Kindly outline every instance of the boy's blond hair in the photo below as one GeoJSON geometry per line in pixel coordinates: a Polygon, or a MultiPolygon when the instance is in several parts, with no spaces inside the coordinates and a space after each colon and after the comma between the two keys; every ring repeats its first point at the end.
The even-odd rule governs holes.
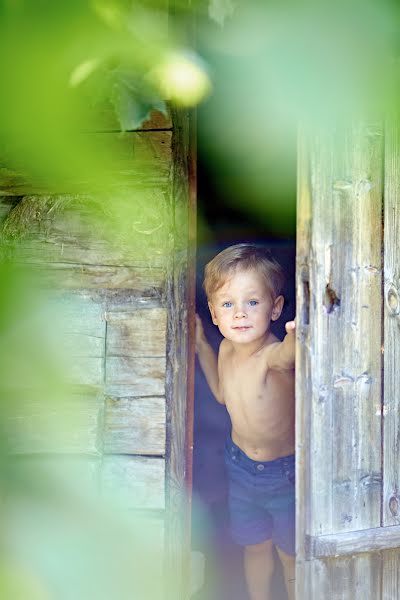
{"type": "Polygon", "coordinates": [[[225,249],[215,256],[205,267],[205,275],[203,286],[208,299],[224,284],[228,276],[232,274],[239,269],[243,270],[254,269],[260,272],[264,277],[268,290],[274,299],[281,294],[284,284],[284,276],[282,268],[272,257],[270,253],[266,248],[252,244],[241,243],[231,246],[225,249]]]}

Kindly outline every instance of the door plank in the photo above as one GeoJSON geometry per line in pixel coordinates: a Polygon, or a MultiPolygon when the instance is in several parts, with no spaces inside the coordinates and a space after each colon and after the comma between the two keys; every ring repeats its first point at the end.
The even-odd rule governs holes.
{"type": "Polygon", "coordinates": [[[384,452],[383,487],[383,525],[400,525],[400,463],[398,459],[400,451],[400,400],[399,396],[400,382],[400,248],[399,244],[400,234],[400,123],[393,120],[388,124],[386,135],[385,162],[385,191],[384,224],[385,239],[384,252],[384,296],[385,300],[384,317],[384,401],[383,409],[384,419],[384,452]]]}
{"type": "Polygon", "coordinates": [[[365,549],[369,540],[357,540],[354,532],[379,528],[381,505],[381,317],[382,171],[382,131],[379,124],[363,122],[319,132],[303,129],[299,133],[298,172],[297,306],[296,404],[297,516],[297,557],[296,592],[298,600],[327,598],[345,600],[351,597],[380,598],[381,564],[379,553],[365,553],[335,558],[345,549],[345,535],[353,536],[348,544],[356,542],[365,549]]]}
{"type": "Polygon", "coordinates": [[[310,473],[309,466],[311,462],[309,453],[310,445],[304,441],[310,439],[312,383],[311,370],[312,363],[311,356],[309,316],[310,307],[309,278],[309,266],[312,208],[311,197],[308,142],[305,129],[299,130],[298,143],[297,208],[296,274],[297,337],[296,352],[296,508],[296,561],[297,565],[296,584],[296,597],[300,599],[311,597],[307,584],[311,581],[310,564],[305,562],[306,537],[309,530],[310,513],[309,508],[310,473]]]}
{"type": "Polygon", "coordinates": [[[311,531],[313,535],[380,526],[381,419],[380,414],[381,374],[381,274],[382,133],[376,126],[354,126],[346,130],[330,132],[314,137],[311,157],[313,222],[310,253],[310,323],[313,338],[311,354],[313,363],[312,388],[311,487],[309,500],[311,508],[311,531]]]}
{"type": "Polygon", "coordinates": [[[390,551],[383,553],[383,565],[382,572],[383,570],[382,593],[382,600],[394,600],[399,597],[400,583],[400,553],[398,549],[395,551],[390,551]]]}
{"type": "Polygon", "coordinates": [[[297,596],[297,600],[349,600],[350,598],[368,600],[380,600],[381,574],[381,560],[379,555],[370,555],[366,554],[358,557],[347,557],[338,559],[316,560],[306,563],[306,580],[304,596],[297,596]]]}

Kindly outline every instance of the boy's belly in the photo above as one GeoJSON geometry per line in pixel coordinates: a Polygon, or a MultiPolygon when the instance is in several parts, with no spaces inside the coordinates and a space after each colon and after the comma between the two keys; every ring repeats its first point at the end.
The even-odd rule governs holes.
{"type": "Polygon", "coordinates": [[[265,440],[265,439],[258,441],[251,437],[240,435],[232,427],[232,440],[250,459],[257,461],[270,461],[275,459],[293,454],[295,450],[294,436],[290,435],[284,439],[274,440],[265,440]]]}
{"type": "Polygon", "coordinates": [[[254,460],[267,461],[294,453],[295,445],[295,426],[294,403],[292,398],[289,402],[283,401],[278,410],[263,411],[259,412],[254,410],[249,413],[244,408],[235,410],[227,405],[232,424],[232,440],[248,456],[254,460]]]}

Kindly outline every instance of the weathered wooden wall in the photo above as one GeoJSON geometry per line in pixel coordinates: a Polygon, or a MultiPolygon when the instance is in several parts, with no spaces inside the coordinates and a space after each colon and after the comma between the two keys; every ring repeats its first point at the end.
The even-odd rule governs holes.
{"type": "Polygon", "coordinates": [[[168,554],[171,578],[181,577],[184,539],[183,498],[185,474],[185,435],[187,336],[186,317],[188,246],[187,240],[188,186],[187,176],[188,134],[184,114],[177,113],[174,127],[171,118],[157,114],[140,130],[121,135],[112,131],[87,134],[98,136],[98,145],[113,143],[115,163],[110,168],[122,173],[117,194],[99,198],[92,193],[49,195],[43,187],[16,174],[0,181],[4,245],[17,262],[36,270],[63,324],[60,345],[69,357],[72,368],[67,370],[72,387],[71,398],[60,407],[52,407],[50,416],[46,407],[25,402],[13,412],[10,425],[12,451],[23,456],[79,456],[102,494],[116,502],[119,508],[140,510],[158,530],[158,539],[163,540],[166,521],[169,530],[168,554]],[[117,240],[110,239],[109,232],[116,232],[112,220],[121,206],[129,219],[117,240]],[[56,439],[47,436],[49,420],[53,419],[59,433],[56,439]],[[80,427],[72,429],[68,415],[73,415],[80,427]],[[133,203],[134,211],[124,208],[124,202],[133,203]]]}
{"type": "Polygon", "coordinates": [[[297,271],[299,331],[297,379],[297,507],[298,559],[297,600],[322,598],[343,599],[361,597],[377,600],[398,598],[398,559],[400,551],[389,550],[400,546],[400,528],[386,526],[398,524],[398,490],[399,483],[398,454],[399,425],[398,370],[395,366],[400,341],[398,249],[400,203],[399,198],[399,136],[392,123],[387,129],[385,145],[383,125],[364,122],[312,133],[303,131],[300,136],[297,271]]]}

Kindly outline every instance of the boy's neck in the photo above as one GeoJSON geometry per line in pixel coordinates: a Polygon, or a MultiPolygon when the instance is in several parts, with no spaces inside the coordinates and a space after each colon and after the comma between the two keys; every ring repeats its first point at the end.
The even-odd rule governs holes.
{"type": "Polygon", "coordinates": [[[271,344],[275,339],[275,337],[269,329],[261,339],[254,340],[254,341],[247,344],[241,343],[235,343],[231,341],[232,347],[236,355],[247,358],[255,354],[267,345],[271,344]]]}

